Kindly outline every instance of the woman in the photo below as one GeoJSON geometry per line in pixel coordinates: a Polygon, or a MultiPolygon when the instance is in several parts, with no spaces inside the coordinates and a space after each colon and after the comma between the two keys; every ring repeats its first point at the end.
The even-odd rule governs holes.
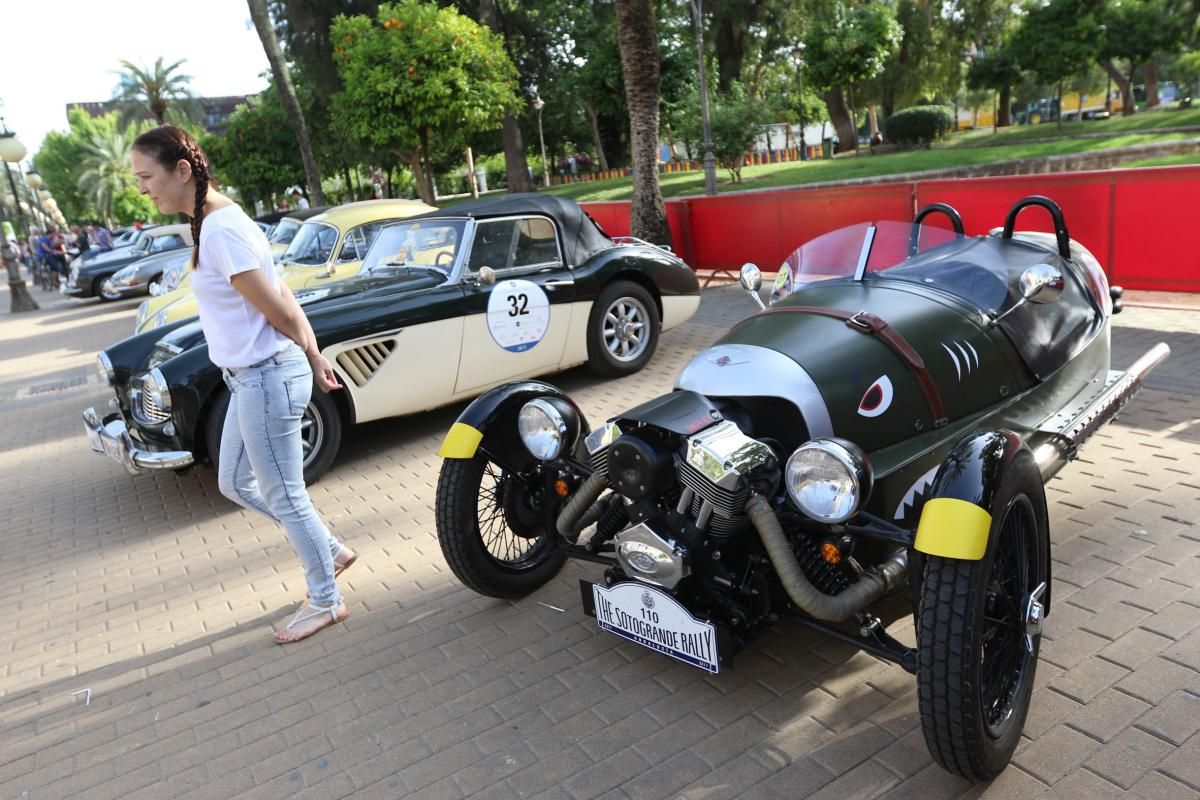
{"type": "Polygon", "coordinates": [[[232,394],[223,428],[218,464],[219,486],[224,496],[281,523],[304,569],[310,601],[274,637],[278,643],[296,642],[349,615],[334,579],[358,557],[331,535],[314,510],[303,480],[301,418],[309,402],[314,381],[322,392],[341,388],[329,362],[320,353],[311,326],[288,287],[275,274],[269,241],[240,207],[211,187],[208,159],[189,133],[167,124],[139,135],[133,144],[132,163],[141,193],[149,196],[163,215],[190,214],[195,247],[192,285],[212,362],[219,367],[232,394]]]}

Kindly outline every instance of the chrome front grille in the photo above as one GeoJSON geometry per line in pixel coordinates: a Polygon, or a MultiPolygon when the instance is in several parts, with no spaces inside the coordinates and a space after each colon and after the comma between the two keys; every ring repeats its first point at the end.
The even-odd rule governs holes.
{"type": "Polygon", "coordinates": [[[142,418],[147,421],[153,423],[162,423],[168,421],[171,417],[170,412],[165,411],[154,402],[148,393],[140,390],[134,390],[132,393],[133,404],[139,408],[142,418]]]}

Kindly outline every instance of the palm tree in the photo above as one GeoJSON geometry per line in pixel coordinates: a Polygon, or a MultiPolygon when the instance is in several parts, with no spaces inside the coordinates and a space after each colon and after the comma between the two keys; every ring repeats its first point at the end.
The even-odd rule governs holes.
{"type": "Polygon", "coordinates": [[[168,110],[178,110],[188,117],[194,117],[197,111],[195,96],[188,87],[192,77],[179,71],[183,64],[184,59],[165,66],[160,56],[152,68],[137,66],[126,60],[120,61],[122,69],[118,72],[119,82],[112,98],[123,104],[120,122],[122,128],[141,116],[148,110],[160,126],[165,122],[168,110]]]}
{"type": "Polygon", "coordinates": [[[96,133],[83,149],[85,154],[80,163],[81,171],[78,181],[79,189],[87,195],[106,222],[111,227],[114,198],[134,182],[130,162],[134,131],[113,130],[96,133]]]}
{"type": "Polygon", "coordinates": [[[631,146],[634,176],[631,215],[631,235],[654,243],[671,244],[671,236],[658,179],[658,155],[660,76],[660,60],[656,37],[654,0],[616,0],[618,40],[631,127],[631,146]]]}
{"type": "Polygon", "coordinates": [[[268,14],[266,0],[247,0],[250,13],[271,67],[276,86],[290,122],[296,135],[308,185],[308,190],[314,206],[325,205],[319,171],[312,150],[303,113],[292,82],[289,68],[285,60],[268,14]]]}

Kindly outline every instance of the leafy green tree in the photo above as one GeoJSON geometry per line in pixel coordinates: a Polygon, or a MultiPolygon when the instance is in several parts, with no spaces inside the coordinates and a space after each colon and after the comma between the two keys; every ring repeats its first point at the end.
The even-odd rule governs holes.
{"type": "Polygon", "coordinates": [[[202,138],[202,146],[209,155],[219,181],[236,187],[244,200],[252,206],[256,200],[269,204],[271,199],[289,186],[303,182],[306,176],[295,134],[274,84],[247,104],[239,106],[229,118],[223,136],[208,135],[202,138]]]}
{"type": "Polygon", "coordinates": [[[140,220],[144,222],[151,221],[164,222],[168,220],[158,213],[152,202],[145,196],[140,193],[136,186],[130,185],[123,188],[112,197],[112,210],[114,219],[118,225],[128,225],[140,220]]]}
{"type": "Polygon", "coordinates": [[[998,112],[996,118],[996,127],[1008,127],[1011,123],[1010,114],[1012,102],[1012,87],[1021,79],[1021,69],[1013,56],[1006,50],[998,48],[975,58],[971,63],[967,75],[967,86],[974,91],[981,90],[990,90],[998,93],[998,112]]]}
{"type": "Polygon", "coordinates": [[[89,198],[99,214],[105,221],[112,224],[114,198],[134,183],[130,158],[134,133],[127,130],[107,131],[96,134],[85,146],[78,183],[79,187],[89,198]]]}
{"type": "Polygon", "coordinates": [[[180,72],[185,60],[180,60],[164,66],[163,58],[159,56],[153,67],[139,66],[125,60],[120,61],[121,68],[118,72],[119,81],[113,97],[122,104],[121,121],[122,127],[144,116],[147,110],[160,126],[167,121],[168,111],[175,111],[173,119],[196,118],[198,110],[194,95],[189,87],[191,76],[180,72]]]}
{"type": "Polygon", "coordinates": [[[422,199],[431,204],[434,198],[431,168],[431,147],[435,142],[448,149],[461,149],[472,134],[500,128],[505,111],[517,108],[516,71],[499,37],[451,8],[442,8],[412,0],[381,5],[374,20],[364,16],[336,17],[331,30],[337,64],[344,88],[333,97],[335,129],[339,129],[352,141],[406,160],[411,167],[422,199]]]}
{"type": "Polygon", "coordinates": [[[815,20],[804,36],[806,81],[816,90],[821,92],[828,108],[829,116],[837,132],[842,150],[857,149],[857,134],[854,119],[854,88],[856,84],[874,79],[882,73],[889,58],[899,45],[902,29],[887,6],[875,5],[847,7],[839,0],[828,15],[815,20]]]}
{"type": "Polygon", "coordinates": [[[1061,103],[1064,82],[1087,71],[1088,66],[1099,57],[1101,40],[1104,32],[1100,19],[1101,0],[1052,0],[1048,5],[1033,8],[1025,17],[1011,39],[1010,45],[1013,56],[1021,67],[1037,75],[1041,81],[1056,88],[1059,109],[1058,124],[1062,122],[1061,103]]]}
{"type": "Polygon", "coordinates": [[[42,175],[46,186],[54,195],[65,217],[72,220],[101,219],[89,193],[79,188],[79,166],[85,157],[89,145],[96,137],[115,133],[118,129],[118,115],[115,111],[94,119],[82,109],[75,107],[68,111],[68,129],[64,131],[52,131],[46,135],[41,147],[33,158],[34,165],[42,175]]]}
{"type": "MultiPolygon", "coordinates": [[[[1141,65],[1152,65],[1155,54],[1182,48],[1187,31],[1184,16],[1177,7],[1166,0],[1116,0],[1103,8],[1100,20],[1103,25],[1103,35],[1098,53],[1101,64],[1117,84],[1122,94],[1124,115],[1132,114],[1134,110],[1132,86],[1136,69],[1141,65]],[[1116,68],[1113,59],[1128,60],[1128,74],[1122,75],[1116,68]]],[[[1157,94],[1155,90],[1153,104],[1157,104],[1157,94]]],[[[1147,93],[1149,101],[1150,89],[1148,80],[1147,93]]]]}
{"type": "Polygon", "coordinates": [[[767,119],[766,114],[768,108],[757,98],[750,96],[738,82],[733,82],[728,92],[718,96],[711,107],[710,120],[713,142],[713,151],[719,165],[729,171],[733,183],[742,183],[741,173],[747,152],[753,149],[767,119]]]}

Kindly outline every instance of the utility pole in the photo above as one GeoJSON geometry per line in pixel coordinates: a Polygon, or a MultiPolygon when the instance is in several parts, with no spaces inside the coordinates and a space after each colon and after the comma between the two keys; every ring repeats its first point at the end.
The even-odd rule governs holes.
{"type": "Polygon", "coordinates": [[[703,144],[704,153],[703,162],[705,177],[705,195],[717,195],[715,158],[713,154],[713,146],[709,112],[704,49],[702,9],[702,0],[689,0],[693,14],[699,64],[700,97],[704,139],[703,144]]]}

